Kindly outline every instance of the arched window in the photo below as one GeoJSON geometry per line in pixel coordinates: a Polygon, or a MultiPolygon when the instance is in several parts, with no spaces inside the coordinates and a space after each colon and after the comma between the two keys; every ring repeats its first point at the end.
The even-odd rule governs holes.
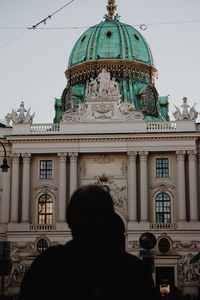
{"type": "Polygon", "coordinates": [[[53,201],[52,197],[48,194],[44,194],[40,196],[38,203],[38,224],[52,224],[53,222],[53,201]]]}
{"type": "Polygon", "coordinates": [[[170,197],[168,194],[164,193],[159,193],[156,198],[156,223],[171,223],[171,202],[170,197]]]}
{"type": "Polygon", "coordinates": [[[48,243],[45,239],[42,239],[38,240],[36,247],[39,254],[43,252],[49,247],[48,243]]]}

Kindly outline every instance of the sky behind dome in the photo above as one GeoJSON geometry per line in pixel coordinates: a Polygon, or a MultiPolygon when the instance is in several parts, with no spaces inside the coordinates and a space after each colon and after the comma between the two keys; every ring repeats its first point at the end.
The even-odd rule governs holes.
{"type": "MultiPolygon", "coordinates": [[[[102,21],[106,10],[107,0],[76,0],[48,20],[46,25],[40,25],[41,30],[28,30],[27,27],[31,27],[69,2],[69,0],[0,0],[0,97],[1,101],[0,120],[13,109],[18,109],[22,100],[27,108],[31,107],[31,111],[36,113],[34,123],[52,123],[54,116],[54,98],[60,98],[67,82],[64,73],[67,68],[69,56],[73,46],[79,37],[87,28],[69,29],[50,29],[64,27],[89,27],[102,21]],[[23,27],[18,29],[9,29],[1,27],[23,27]]],[[[181,105],[183,97],[187,97],[189,106],[197,102],[196,109],[200,112],[200,77],[199,73],[200,67],[200,0],[145,0],[141,1],[129,0],[116,0],[118,7],[117,11],[121,16],[121,21],[137,28],[147,41],[152,51],[155,66],[158,70],[158,78],[156,85],[159,95],[164,96],[169,95],[170,107],[169,107],[171,119],[173,119],[174,104],[181,105]],[[146,24],[148,28],[144,31],[139,28],[139,24],[146,24]]]]}

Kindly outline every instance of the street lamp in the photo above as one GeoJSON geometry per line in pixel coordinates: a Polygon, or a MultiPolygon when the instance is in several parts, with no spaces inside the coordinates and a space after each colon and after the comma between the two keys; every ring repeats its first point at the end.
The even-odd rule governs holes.
{"type": "Polygon", "coordinates": [[[6,150],[4,145],[1,141],[0,143],[4,150],[4,155],[3,164],[0,166],[2,170],[2,172],[7,172],[9,167],[9,166],[7,162],[6,155],[6,150]]]}

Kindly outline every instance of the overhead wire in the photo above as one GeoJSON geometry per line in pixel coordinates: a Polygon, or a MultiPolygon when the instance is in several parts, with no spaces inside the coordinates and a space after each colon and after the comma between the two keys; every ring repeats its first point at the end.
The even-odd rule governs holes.
{"type": "MultiPolygon", "coordinates": [[[[0,29],[12,29],[10,30],[19,29],[26,29],[49,30],[55,30],[74,29],[85,29],[90,28],[95,26],[74,26],[56,27],[39,27],[38,29],[38,25],[43,24],[48,20],[48,18],[52,17],[54,14],[62,9],[67,5],[76,0],[73,0],[58,10],[41,21],[31,27],[25,27],[4,26],[0,26],[0,29]]],[[[180,21],[166,22],[154,23],[150,23],[136,24],[131,26],[138,27],[143,30],[146,30],[148,26],[166,25],[183,24],[196,23],[200,23],[200,20],[190,20],[186,21],[180,21]],[[146,29],[143,28],[147,27],[146,28],[146,29]]],[[[111,27],[113,26],[108,26],[111,27]]]]}
{"type": "Polygon", "coordinates": [[[27,33],[29,32],[27,30],[22,33],[18,35],[4,44],[0,46],[0,49],[5,47],[9,45],[10,44],[23,36],[27,33]]]}
{"type": "Polygon", "coordinates": [[[42,24],[46,25],[47,20],[52,18],[52,16],[56,14],[62,10],[76,0],[72,0],[70,1],[60,8],[58,9],[50,15],[49,15],[44,19],[39,22],[31,27],[15,27],[4,26],[0,27],[0,29],[24,29],[26,28],[26,31],[18,35],[10,40],[4,44],[0,46],[0,49],[5,47],[12,43],[13,42],[20,38],[28,32],[27,30],[35,29],[39,26],[38,25],[42,24]]]}
{"type": "Polygon", "coordinates": [[[28,27],[29,31],[31,29],[35,29],[41,24],[47,25],[46,24],[47,20],[52,18],[52,16],[56,14],[62,10],[76,0],[72,0],[70,1],[66,4],[51,14],[47,16],[47,17],[40,21],[36,24],[31,27],[28,27]]]}

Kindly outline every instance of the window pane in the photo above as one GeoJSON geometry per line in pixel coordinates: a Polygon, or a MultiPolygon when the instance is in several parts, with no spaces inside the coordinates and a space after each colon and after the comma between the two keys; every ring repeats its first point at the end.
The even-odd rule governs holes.
{"type": "Polygon", "coordinates": [[[168,158],[158,158],[160,159],[156,159],[156,177],[160,178],[165,177],[169,177],[169,167],[168,158]]]}
{"type": "Polygon", "coordinates": [[[156,200],[156,222],[159,223],[170,223],[171,221],[171,201],[169,195],[165,193],[161,193],[157,195],[156,200]]]}
{"type": "Polygon", "coordinates": [[[41,160],[40,163],[40,179],[51,179],[52,177],[52,160],[41,160]]]}
{"type": "Polygon", "coordinates": [[[53,222],[53,200],[51,196],[47,194],[44,194],[40,196],[38,203],[38,223],[41,224],[52,224],[53,222]]]}

